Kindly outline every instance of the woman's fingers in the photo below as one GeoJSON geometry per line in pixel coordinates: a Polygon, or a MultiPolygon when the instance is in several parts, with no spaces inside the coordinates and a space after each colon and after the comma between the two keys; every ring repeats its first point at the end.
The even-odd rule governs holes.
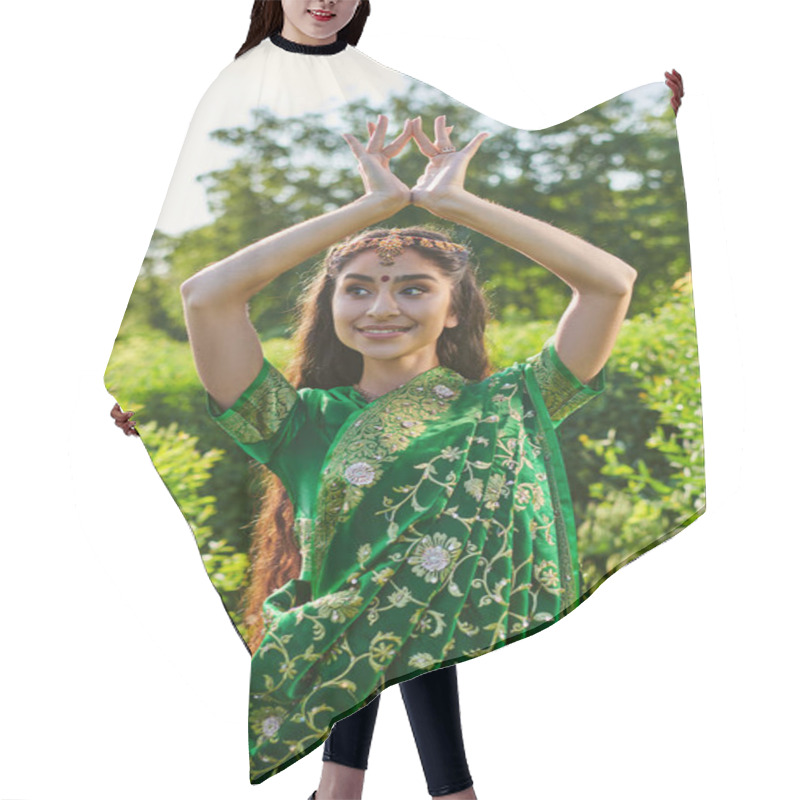
{"type": "Polygon", "coordinates": [[[130,419],[133,414],[132,410],[128,412],[123,412],[121,408],[116,402],[111,411],[111,416],[118,422],[126,422],[130,419]]]}
{"type": "Polygon", "coordinates": [[[434,122],[435,138],[434,146],[440,151],[446,150],[453,147],[452,146],[449,133],[453,129],[446,126],[446,115],[438,116],[434,122]]]}
{"type": "Polygon", "coordinates": [[[423,129],[421,118],[417,117],[412,124],[413,134],[418,147],[421,152],[428,157],[432,158],[440,154],[432,141],[428,138],[423,129]]]}
{"type": "Polygon", "coordinates": [[[397,155],[411,138],[415,140],[420,151],[430,159],[445,154],[457,152],[464,153],[470,158],[476,153],[480,146],[490,134],[486,132],[479,133],[461,151],[455,151],[450,136],[455,126],[446,126],[446,116],[442,115],[436,118],[434,123],[435,133],[435,141],[431,141],[423,129],[421,117],[405,121],[402,132],[386,145],[385,138],[388,126],[388,116],[379,115],[377,124],[371,121],[366,122],[369,140],[365,148],[353,135],[342,134],[359,160],[367,154],[379,152],[390,159],[397,155]]]}
{"type": "Polygon", "coordinates": [[[461,151],[469,156],[469,158],[472,158],[478,150],[482,144],[491,135],[487,132],[481,132],[474,137],[461,151]]]}
{"type": "Polygon", "coordinates": [[[384,115],[379,115],[378,120],[378,127],[372,121],[367,121],[367,129],[368,135],[367,140],[366,151],[372,152],[376,142],[380,136],[380,133],[376,133],[381,122],[381,117],[384,115]]]}
{"type": "Polygon", "coordinates": [[[410,120],[406,120],[402,132],[388,145],[384,149],[384,153],[386,157],[391,159],[401,152],[412,135],[410,120]]]}
{"type": "Polygon", "coordinates": [[[385,135],[388,127],[388,117],[382,114],[378,116],[378,124],[372,126],[373,129],[366,149],[369,153],[383,150],[384,146],[385,135]]]}
{"type": "Polygon", "coordinates": [[[366,155],[366,150],[359,140],[351,134],[341,134],[350,147],[353,153],[359,161],[366,155]]]}
{"type": "Polygon", "coordinates": [[[124,431],[126,435],[134,435],[139,436],[139,434],[135,427],[136,422],[131,419],[133,412],[123,412],[118,403],[115,403],[111,411],[111,415],[114,419],[117,426],[124,431]]]}
{"type": "Polygon", "coordinates": [[[380,117],[378,125],[370,121],[367,122],[367,128],[369,136],[369,141],[367,146],[365,152],[382,152],[386,157],[391,159],[398,154],[413,135],[411,120],[406,120],[401,133],[387,145],[384,144],[385,134],[388,127],[388,118],[381,116],[385,122],[381,127],[381,122],[380,117]]]}
{"type": "Polygon", "coordinates": [[[665,82],[668,87],[673,93],[670,103],[676,115],[681,104],[681,99],[684,95],[683,82],[682,76],[675,69],[664,73],[666,78],[665,82]]]}
{"type": "Polygon", "coordinates": [[[446,126],[446,116],[442,115],[434,121],[435,133],[435,142],[431,141],[423,131],[421,118],[414,120],[412,126],[412,132],[421,152],[431,158],[451,152],[458,152],[466,154],[471,158],[486,138],[491,135],[487,132],[478,133],[462,150],[455,150],[450,135],[455,126],[446,126]]]}
{"type": "Polygon", "coordinates": [[[675,69],[670,72],[665,72],[666,83],[674,92],[680,96],[683,96],[683,85],[682,76],[675,69]]]}

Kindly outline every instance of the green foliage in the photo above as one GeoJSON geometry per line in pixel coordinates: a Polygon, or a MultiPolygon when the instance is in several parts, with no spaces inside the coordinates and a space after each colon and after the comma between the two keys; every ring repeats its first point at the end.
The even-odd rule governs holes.
{"type": "Polygon", "coordinates": [[[225,456],[224,451],[212,448],[201,454],[196,447],[198,439],[179,429],[177,421],[160,428],[154,420],[137,427],[155,467],[193,531],[206,569],[231,616],[237,621],[238,592],[243,588],[248,566],[248,558],[215,533],[210,521],[216,513],[216,499],[213,495],[201,493],[210,480],[212,468],[225,456]]]}
{"type": "MultiPolygon", "coordinates": [[[[170,458],[169,446],[174,443],[186,459],[181,468],[189,469],[190,455],[198,441],[209,448],[205,456],[194,455],[206,482],[204,488],[212,502],[214,512],[200,520],[184,508],[184,497],[179,480],[174,481],[176,491],[164,480],[195,530],[211,580],[220,591],[231,616],[236,622],[243,585],[243,576],[249,563],[249,526],[257,511],[257,503],[260,493],[260,474],[223,431],[208,415],[203,387],[198,378],[188,343],[181,343],[149,332],[121,340],[114,349],[106,374],[107,385],[125,410],[133,410],[142,439],[152,456],[163,443],[165,459],[170,458]],[[208,453],[215,454],[211,460],[206,460],[208,453]],[[206,529],[213,531],[209,539],[206,529]]],[[[290,355],[290,343],[285,338],[264,343],[264,354],[280,369],[285,369],[290,355]]]]}
{"type": "MultiPolygon", "coordinates": [[[[258,240],[353,201],[364,192],[357,165],[341,133],[349,130],[363,137],[364,121],[384,112],[392,122],[419,115],[427,122],[445,113],[459,143],[466,143],[481,129],[492,132],[470,164],[466,187],[477,195],[568,230],[622,258],[638,270],[640,277],[631,313],[649,311],[669,298],[669,286],[689,268],[686,211],[674,119],[665,95],[652,114],[634,108],[624,96],[598,106],[568,122],[537,133],[505,127],[431,88],[415,84],[408,93],[394,96],[378,109],[361,100],[344,108],[336,121],[315,114],[293,119],[279,119],[263,108],[254,110],[250,126],[214,131],[213,138],[231,147],[233,159],[228,167],[199,176],[215,221],[173,237],[156,230],[120,330],[122,338],[155,329],[178,341],[186,340],[179,286],[189,276],[258,240]]],[[[568,302],[570,289],[558,278],[519,253],[481,234],[463,230],[411,205],[383,223],[396,226],[435,222],[474,248],[479,276],[491,294],[495,314],[505,320],[554,319],[568,302]]],[[[301,287],[325,255],[321,253],[275,279],[251,301],[250,315],[257,329],[267,338],[286,335],[301,287]]],[[[393,170],[408,185],[414,185],[426,162],[412,143],[393,162],[393,170]]]]}
{"type": "Polygon", "coordinates": [[[625,324],[615,347],[614,358],[618,387],[634,387],[635,394],[628,389],[629,404],[619,397],[621,407],[615,418],[607,419],[605,435],[579,434],[579,441],[600,460],[598,473],[604,480],[589,483],[589,499],[578,532],[585,581],[592,591],[615,570],[657,544],[675,535],[705,511],[705,480],[700,382],[691,283],[688,275],[673,285],[674,296],[652,316],[639,315],[625,324]],[[646,428],[634,427],[622,414],[633,399],[649,412],[646,428]]]}

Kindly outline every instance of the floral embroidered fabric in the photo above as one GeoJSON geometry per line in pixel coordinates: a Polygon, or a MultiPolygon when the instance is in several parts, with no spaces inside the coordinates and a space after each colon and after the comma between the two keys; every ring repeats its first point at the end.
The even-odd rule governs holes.
{"type": "Polygon", "coordinates": [[[605,388],[604,370],[587,385],[581,384],[559,359],[551,337],[536,356],[509,367],[480,382],[468,382],[452,370],[437,366],[370,403],[350,387],[295,390],[267,361],[256,379],[231,408],[221,413],[208,395],[208,411],[247,453],[278,473],[296,504],[296,532],[303,554],[302,574],[269,596],[263,606],[266,636],[252,660],[250,695],[251,781],[262,781],[325,740],[335,720],[362,707],[386,687],[424,671],[472,658],[539,631],[575,607],[580,598],[580,575],[569,491],[555,432],[556,425],[605,388]]]}

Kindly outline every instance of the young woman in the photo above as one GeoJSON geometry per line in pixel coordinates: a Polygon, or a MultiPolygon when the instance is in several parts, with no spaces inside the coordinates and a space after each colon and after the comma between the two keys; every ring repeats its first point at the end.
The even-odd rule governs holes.
{"type": "MultiPolygon", "coordinates": [[[[433,143],[424,133],[421,120],[406,120],[401,136],[386,144],[387,117],[380,115],[365,146],[350,134],[345,137],[358,161],[365,192],[358,200],[259,241],[201,271],[182,285],[185,315],[196,365],[214,417],[252,457],[268,465],[282,483],[294,510],[293,536],[302,554],[302,574],[266,597],[251,678],[251,752],[254,770],[273,774],[291,751],[319,738],[325,723],[313,716],[324,702],[334,709],[346,707],[345,692],[377,701],[379,691],[415,669],[482,654],[554,621],[578,602],[580,581],[569,497],[554,428],[561,420],[604,388],[603,369],[628,308],[636,272],[617,258],[559,229],[471,194],[463,188],[467,166],[488,134],[480,133],[462,150],[454,148],[443,116],[436,119],[433,143]],[[411,204],[514,248],[557,275],[573,289],[573,299],[540,354],[488,377],[483,341],[485,313],[466,249],[432,230],[365,230],[411,204]],[[305,300],[294,386],[264,359],[259,338],[248,317],[248,302],[275,278],[329,247],[328,255],[305,300]],[[390,162],[412,138],[429,161],[423,176],[411,190],[391,172],[390,162]]],[[[365,761],[322,781],[315,798],[360,796],[365,761]]],[[[429,786],[432,797],[476,797],[468,786],[429,786]]]]}

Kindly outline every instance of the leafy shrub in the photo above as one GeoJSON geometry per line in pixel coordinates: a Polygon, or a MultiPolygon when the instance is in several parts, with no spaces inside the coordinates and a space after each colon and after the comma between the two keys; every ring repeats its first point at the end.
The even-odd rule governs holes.
{"type": "Polygon", "coordinates": [[[158,473],[192,529],[206,569],[231,616],[237,621],[237,607],[238,593],[243,588],[248,566],[247,556],[237,551],[223,538],[218,537],[209,522],[216,513],[216,500],[213,495],[200,493],[208,484],[213,466],[225,456],[222,450],[213,448],[201,454],[196,447],[198,439],[180,430],[175,422],[164,428],[151,421],[136,427],[158,473]]]}
{"type": "Polygon", "coordinates": [[[589,497],[578,532],[579,551],[583,560],[584,579],[591,592],[619,568],[686,527],[705,511],[705,480],[700,379],[690,276],[684,277],[673,284],[673,298],[651,315],[640,314],[625,324],[618,339],[613,356],[620,384],[636,387],[635,399],[648,413],[648,424],[638,430],[627,425],[609,425],[604,436],[578,435],[580,443],[602,460],[597,473],[604,478],[588,484],[589,497]]]}

